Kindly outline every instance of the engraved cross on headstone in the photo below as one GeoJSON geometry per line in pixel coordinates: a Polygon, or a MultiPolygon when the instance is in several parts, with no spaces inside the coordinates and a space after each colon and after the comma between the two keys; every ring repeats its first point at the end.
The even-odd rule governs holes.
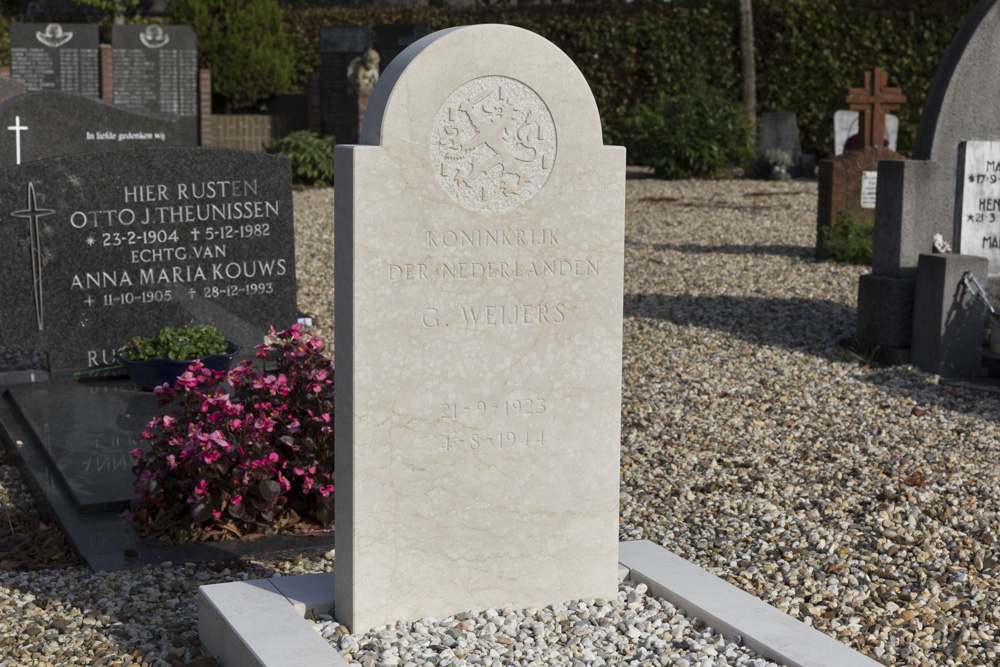
{"type": "Polygon", "coordinates": [[[42,271],[43,256],[41,242],[41,236],[38,219],[52,214],[56,211],[49,209],[38,209],[35,192],[33,184],[29,182],[27,192],[27,200],[26,209],[12,212],[10,216],[18,218],[27,219],[29,224],[29,236],[34,296],[37,326],[39,331],[43,331],[43,304],[42,271]]]}
{"type": "Polygon", "coordinates": [[[22,126],[19,116],[15,116],[15,124],[12,126],[8,126],[8,130],[15,132],[16,162],[15,164],[20,165],[21,163],[21,136],[20,138],[21,131],[25,131],[29,129],[27,126],[22,126]]]}
{"type": "Polygon", "coordinates": [[[882,146],[885,136],[885,112],[899,109],[901,104],[906,102],[907,98],[901,94],[901,89],[887,87],[887,72],[878,67],[863,72],[862,88],[847,88],[844,99],[850,111],[860,111],[859,124],[859,147],[882,146]]]}

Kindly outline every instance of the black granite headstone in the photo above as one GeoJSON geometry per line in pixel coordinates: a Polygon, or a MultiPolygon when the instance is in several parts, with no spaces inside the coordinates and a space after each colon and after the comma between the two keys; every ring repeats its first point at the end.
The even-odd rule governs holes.
{"type": "Polygon", "coordinates": [[[322,128],[323,134],[332,134],[338,143],[352,144],[359,142],[358,96],[351,91],[348,81],[347,70],[352,60],[356,57],[362,56],[369,46],[369,30],[367,26],[353,26],[351,27],[323,27],[320,31],[321,72],[320,76],[321,88],[321,108],[322,128]]]}
{"type": "Polygon", "coordinates": [[[114,101],[116,105],[135,109],[176,115],[181,117],[181,126],[186,145],[196,145],[198,141],[199,117],[197,37],[192,27],[184,25],[114,25],[112,31],[114,82],[114,101]]]}
{"type": "Polygon", "coordinates": [[[13,349],[46,350],[52,372],[77,371],[113,363],[113,351],[135,335],[152,335],[163,325],[215,324],[232,340],[252,350],[272,324],[280,329],[296,322],[294,243],[290,161],[284,158],[259,153],[201,148],[163,148],[86,154],[38,160],[5,170],[0,177],[0,264],[6,273],[0,284],[0,340],[13,349]]]}
{"type": "Polygon", "coordinates": [[[100,97],[100,63],[98,26],[90,24],[67,24],[15,23],[10,26],[11,50],[11,78],[25,82],[27,92],[54,90],[96,98],[100,97]]]}
{"type": "Polygon", "coordinates": [[[193,145],[180,127],[181,119],[176,116],[135,111],[118,107],[103,101],[59,92],[48,91],[21,95],[0,104],[0,167],[16,165],[38,159],[81,153],[140,148],[193,145]]]}
{"type": "Polygon", "coordinates": [[[402,24],[391,24],[375,26],[375,48],[380,56],[380,72],[384,70],[393,59],[406,48],[423,37],[429,34],[430,30],[429,25],[425,23],[406,23],[402,24]]]}

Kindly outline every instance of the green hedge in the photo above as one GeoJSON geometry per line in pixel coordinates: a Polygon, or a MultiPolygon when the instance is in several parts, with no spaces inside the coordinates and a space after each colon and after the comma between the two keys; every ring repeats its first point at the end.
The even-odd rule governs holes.
{"type": "MultiPolygon", "coordinates": [[[[566,5],[530,5],[449,10],[435,7],[285,10],[285,25],[317,45],[319,28],[326,25],[375,25],[396,22],[428,22],[433,30],[472,23],[506,23],[531,29],[554,42],[576,62],[594,90],[608,143],[623,143],[626,112],[639,102],[649,102],[660,93],[678,95],[712,88],[737,101],[740,93],[737,1],[715,0],[687,3],[637,0],[630,3],[613,1],[566,5]]],[[[842,89],[856,85],[863,70],[878,65],[889,71],[889,85],[901,87],[909,102],[898,112],[901,119],[899,149],[906,154],[911,149],[925,96],[944,50],[977,0],[754,0],[758,111],[796,111],[804,150],[825,157],[832,151],[832,113],[841,107],[842,89]]]]}

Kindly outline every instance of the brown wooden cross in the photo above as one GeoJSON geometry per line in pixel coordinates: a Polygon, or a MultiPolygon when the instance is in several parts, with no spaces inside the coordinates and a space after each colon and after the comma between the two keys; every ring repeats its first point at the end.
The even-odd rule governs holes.
{"type": "Polygon", "coordinates": [[[907,98],[901,94],[901,89],[887,87],[887,72],[878,67],[863,72],[862,88],[848,88],[843,99],[850,110],[859,111],[859,148],[876,145],[882,146],[885,138],[885,112],[899,109],[901,104],[906,102],[907,98]]]}

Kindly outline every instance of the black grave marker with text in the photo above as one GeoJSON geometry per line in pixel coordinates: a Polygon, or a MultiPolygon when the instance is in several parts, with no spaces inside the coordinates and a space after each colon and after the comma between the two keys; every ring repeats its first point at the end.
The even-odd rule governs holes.
{"type": "Polygon", "coordinates": [[[152,335],[163,325],[215,324],[249,353],[271,326],[284,327],[294,324],[296,313],[294,247],[290,162],[285,158],[247,152],[198,148],[163,148],[88,154],[33,161],[5,171],[0,179],[0,263],[6,270],[0,287],[0,338],[10,347],[47,351],[52,371],[80,370],[114,363],[113,351],[135,335],[152,335]]]}
{"type": "Polygon", "coordinates": [[[187,145],[197,145],[199,122],[197,39],[193,29],[185,25],[115,25],[112,29],[115,104],[128,108],[180,116],[187,145]]]}
{"type": "Polygon", "coordinates": [[[98,26],[91,24],[65,24],[15,23],[10,26],[11,52],[11,78],[24,82],[27,92],[53,90],[96,98],[100,97],[100,63],[98,26]]]}
{"type": "Polygon", "coordinates": [[[353,58],[362,56],[369,46],[369,30],[367,26],[352,26],[350,27],[325,27],[320,30],[321,76],[321,102],[322,130],[324,134],[332,134],[338,143],[356,143],[359,138],[358,105],[358,96],[351,91],[347,75],[348,68],[353,58]]]}
{"type": "Polygon", "coordinates": [[[52,91],[23,94],[0,104],[0,167],[20,164],[33,160],[74,154],[126,149],[194,145],[183,131],[180,117],[124,109],[103,101],[52,91]]]}
{"type": "Polygon", "coordinates": [[[408,23],[404,24],[391,24],[375,26],[375,48],[380,56],[380,72],[384,70],[395,57],[409,46],[430,33],[429,25],[425,23],[408,23]]]}

